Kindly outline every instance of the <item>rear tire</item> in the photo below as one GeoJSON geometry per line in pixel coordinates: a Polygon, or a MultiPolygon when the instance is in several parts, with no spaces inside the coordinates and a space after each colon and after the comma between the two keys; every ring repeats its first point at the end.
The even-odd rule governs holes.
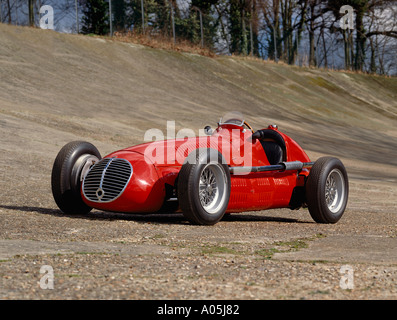
{"type": "Polygon", "coordinates": [[[83,202],[80,189],[81,187],[81,181],[92,165],[98,161],[102,157],[95,146],[90,143],[81,141],[75,141],[67,144],[60,150],[54,162],[52,171],[51,180],[52,191],[54,199],[60,209],[67,214],[85,214],[91,211],[92,208],[88,206],[83,202]]]}
{"type": "Polygon", "coordinates": [[[191,222],[195,224],[206,225],[213,225],[220,221],[224,215],[228,205],[230,196],[231,184],[229,169],[227,165],[222,161],[223,157],[218,151],[211,149],[204,149],[196,156],[190,155],[182,167],[178,179],[178,197],[179,203],[185,217],[191,222]]]}
{"type": "Polygon", "coordinates": [[[312,167],[306,183],[306,200],[310,214],[314,221],[321,223],[335,223],[339,221],[343,214],[347,205],[349,189],[347,172],[343,164],[339,159],[331,157],[322,157],[317,160],[312,167]]]}

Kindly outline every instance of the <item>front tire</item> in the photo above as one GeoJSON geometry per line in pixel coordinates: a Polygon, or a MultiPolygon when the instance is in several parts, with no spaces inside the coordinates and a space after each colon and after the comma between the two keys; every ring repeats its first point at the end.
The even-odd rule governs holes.
{"type": "Polygon", "coordinates": [[[213,225],[222,219],[228,205],[230,196],[231,184],[230,175],[228,166],[224,163],[222,155],[218,151],[211,149],[205,149],[198,153],[197,157],[188,156],[188,161],[184,163],[179,174],[178,183],[178,198],[180,206],[185,217],[191,222],[195,224],[206,225],[213,225]]]}
{"type": "Polygon", "coordinates": [[[322,157],[315,162],[311,170],[306,183],[306,200],[310,214],[314,221],[321,223],[335,223],[339,221],[343,214],[347,205],[349,189],[347,172],[343,164],[339,159],[331,157],[322,157]]]}
{"type": "Polygon", "coordinates": [[[82,179],[88,171],[90,167],[101,159],[101,155],[95,146],[90,143],[82,141],[75,141],[67,144],[60,150],[54,162],[52,171],[51,180],[52,191],[55,202],[62,211],[67,214],[85,214],[91,211],[92,208],[86,205],[81,198],[81,191],[80,191],[82,179]]]}

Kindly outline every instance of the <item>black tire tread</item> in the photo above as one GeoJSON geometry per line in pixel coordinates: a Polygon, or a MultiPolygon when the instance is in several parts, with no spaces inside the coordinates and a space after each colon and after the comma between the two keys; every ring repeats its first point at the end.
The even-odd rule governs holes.
{"type": "Polygon", "coordinates": [[[191,187],[191,183],[189,183],[193,177],[194,171],[194,167],[197,166],[197,162],[200,155],[196,156],[196,164],[185,163],[182,167],[179,173],[178,182],[178,198],[180,207],[186,219],[195,224],[203,224],[199,217],[195,213],[195,209],[193,205],[191,187]]]}
{"type": "MultiPolygon", "coordinates": [[[[310,214],[314,221],[318,223],[336,223],[341,217],[337,218],[331,217],[327,213],[321,200],[323,191],[320,185],[325,181],[321,181],[324,177],[324,173],[327,169],[327,164],[332,162],[341,169],[343,174],[347,177],[347,174],[345,168],[340,160],[336,158],[326,156],[318,159],[314,164],[310,171],[310,173],[306,182],[306,200],[310,214]]],[[[349,180],[345,179],[346,189],[346,201],[347,203],[348,185],[348,181],[349,180]]],[[[342,213],[345,209],[344,207],[342,213]]]]}
{"type": "Polygon", "coordinates": [[[95,146],[90,143],[83,141],[72,141],[65,145],[59,152],[54,162],[51,177],[51,186],[54,199],[59,208],[66,214],[87,214],[92,208],[86,205],[81,198],[80,194],[76,194],[66,182],[71,179],[66,175],[70,174],[67,169],[71,156],[80,148],[85,148],[90,151],[95,155],[100,155],[95,146]]]}

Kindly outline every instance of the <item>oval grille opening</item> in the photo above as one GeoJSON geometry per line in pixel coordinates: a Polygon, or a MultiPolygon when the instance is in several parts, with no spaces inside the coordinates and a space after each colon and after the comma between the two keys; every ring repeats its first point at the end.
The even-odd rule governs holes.
{"type": "Polygon", "coordinates": [[[132,166],[127,160],[115,158],[104,158],[92,167],[84,179],[83,184],[83,195],[89,200],[95,202],[110,202],[115,200],[122,194],[132,175],[132,166]]]}

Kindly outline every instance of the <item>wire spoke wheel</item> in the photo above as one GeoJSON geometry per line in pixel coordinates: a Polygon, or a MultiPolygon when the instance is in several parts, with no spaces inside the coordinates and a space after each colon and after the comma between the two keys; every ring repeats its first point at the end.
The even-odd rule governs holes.
{"type": "Polygon", "coordinates": [[[338,212],[344,201],[345,185],[343,176],[340,170],[334,168],[329,174],[326,181],[325,190],[325,197],[328,208],[332,213],[338,212]]]}
{"type": "Polygon", "coordinates": [[[223,205],[224,200],[225,202],[224,192],[226,185],[226,178],[224,175],[222,170],[215,164],[208,164],[203,170],[200,176],[199,189],[199,196],[200,202],[202,206],[207,212],[212,213],[216,212],[218,207],[223,205]]]}

